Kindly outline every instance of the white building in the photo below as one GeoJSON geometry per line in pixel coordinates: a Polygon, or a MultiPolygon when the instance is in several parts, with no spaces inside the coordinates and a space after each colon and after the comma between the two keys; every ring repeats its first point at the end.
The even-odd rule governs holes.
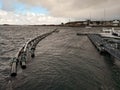
{"type": "Polygon", "coordinates": [[[113,26],[119,26],[120,22],[119,20],[113,20],[113,26]]]}

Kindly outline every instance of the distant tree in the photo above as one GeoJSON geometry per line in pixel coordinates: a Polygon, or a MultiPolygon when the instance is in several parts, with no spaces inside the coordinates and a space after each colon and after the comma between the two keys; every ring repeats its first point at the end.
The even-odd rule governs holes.
{"type": "Polygon", "coordinates": [[[98,24],[96,25],[100,25],[100,21],[95,22],[98,24]]]}
{"type": "Polygon", "coordinates": [[[87,21],[87,26],[89,26],[91,21],[89,18],[87,21]]]}
{"type": "Polygon", "coordinates": [[[61,24],[62,25],[64,25],[63,21],[61,24]]]}

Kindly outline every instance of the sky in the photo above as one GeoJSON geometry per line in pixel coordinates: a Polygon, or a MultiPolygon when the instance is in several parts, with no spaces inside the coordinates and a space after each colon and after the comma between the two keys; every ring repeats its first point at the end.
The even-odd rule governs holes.
{"type": "Polygon", "coordinates": [[[76,21],[83,20],[91,19],[94,20],[107,20],[120,19],[120,0],[0,0],[0,24],[26,24],[30,25],[37,24],[56,24],[65,23],[69,21],[73,21],[78,20],[76,21]]]}

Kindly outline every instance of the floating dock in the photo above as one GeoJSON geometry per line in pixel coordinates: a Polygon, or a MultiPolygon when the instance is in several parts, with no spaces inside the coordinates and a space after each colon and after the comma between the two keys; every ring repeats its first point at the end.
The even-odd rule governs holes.
{"type": "MultiPolygon", "coordinates": [[[[112,56],[116,58],[118,59],[116,60],[120,60],[120,47],[118,47],[120,46],[116,47],[113,45],[117,44],[115,45],[120,44],[120,40],[116,43],[111,43],[107,41],[107,40],[102,38],[99,34],[92,34],[88,35],[88,37],[90,40],[100,53],[106,53],[106,52],[110,54],[112,56]]],[[[114,41],[113,40],[113,42],[114,42],[114,41]]]]}
{"type": "Polygon", "coordinates": [[[89,34],[88,37],[90,40],[100,53],[104,53],[105,52],[104,47],[104,43],[101,37],[99,36],[101,35],[95,34],[89,34]]]}
{"type": "Polygon", "coordinates": [[[110,33],[102,33],[98,34],[92,33],[88,32],[90,33],[84,32],[82,33],[78,33],[75,35],[82,36],[88,36],[89,39],[99,52],[102,54],[106,53],[106,52],[112,56],[118,59],[119,61],[120,59],[120,37],[114,36],[110,33]],[[116,45],[117,47],[118,48],[115,47],[116,45]],[[111,42],[112,40],[112,44],[111,42]]]}

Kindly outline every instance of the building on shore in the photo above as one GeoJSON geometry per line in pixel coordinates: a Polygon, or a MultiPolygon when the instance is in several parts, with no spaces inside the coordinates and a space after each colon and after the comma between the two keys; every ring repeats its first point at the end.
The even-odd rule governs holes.
{"type": "Polygon", "coordinates": [[[92,27],[97,26],[117,26],[115,27],[120,26],[120,20],[116,20],[104,21],[95,21],[87,20],[85,21],[79,21],[69,22],[63,25],[68,26],[94,26],[92,27]]]}

